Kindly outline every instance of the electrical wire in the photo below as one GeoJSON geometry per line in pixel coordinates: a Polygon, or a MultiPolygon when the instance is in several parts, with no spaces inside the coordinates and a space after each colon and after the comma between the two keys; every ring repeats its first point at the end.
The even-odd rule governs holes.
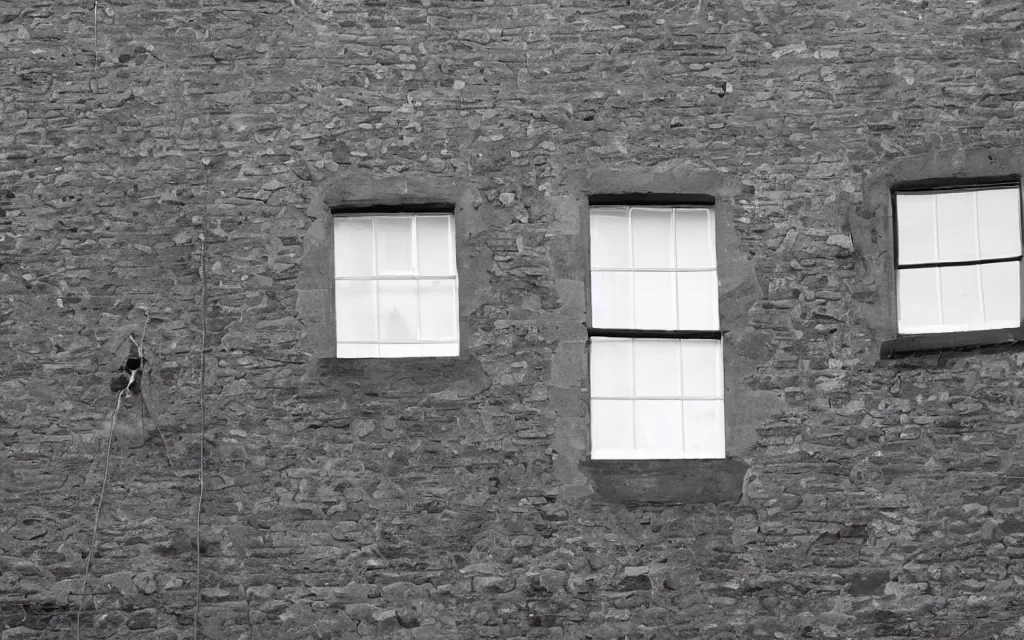
{"type": "Polygon", "coordinates": [[[87,590],[98,533],[98,525],[109,477],[109,468],[113,437],[116,426],[116,422],[122,403],[123,398],[131,393],[131,387],[135,380],[136,375],[144,366],[143,346],[145,342],[145,335],[149,320],[148,314],[144,325],[140,342],[136,342],[133,334],[129,334],[129,338],[138,350],[140,355],[140,364],[139,369],[132,369],[126,387],[119,392],[111,418],[106,447],[103,476],[99,498],[95,514],[88,554],[84,571],[81,596],[78,609],[76,614],[75,633],[76,640],[81,640],[81,615],[87,595],[87,590]]]}
{"type": "Polygon", "coordinates": [[[201,516],[204,489],[205,426],[206,422],[205,392],[206,374],[206,358],[207,326],[206,318],[207,306],[207,292],[206,261],[209,208],[209,171],[206,173],[206,199],[203,217],[203,225],[200,242],[201,309],[200,392],[199,491],[196,512],[196,547],[195,566],[196,582],[195,605],[193,625],[193,640],[198,640],[201,599],[201,516]]]}

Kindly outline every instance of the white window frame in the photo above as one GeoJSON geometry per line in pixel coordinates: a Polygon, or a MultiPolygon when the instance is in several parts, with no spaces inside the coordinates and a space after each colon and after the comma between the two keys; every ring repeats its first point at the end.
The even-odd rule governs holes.
{"type": "MultiPolygon", "coordinates": [[[[455,215],[450,208],[441,209],[427,205],[422,207],[378,207],[333,211],[333,248],[336,357],[340,359],[359,358],[455,357],[460,353],[458,273],[456,263],[455,215]],[[381,287],[385,284],[415,283],[416,322],[413,328],[416,335],[399,338],[382,337],[381,287]],[[449,321],[452,334],[441,337],[424,337],[423,290],[430,283],[452,282],[450,290],[444,292],[452,297],[449,321]],[[409,269],[383,269],[378,248],[381,243],[380,230],[384,220],[410,220],[409,269]],[[374,335],[370,337],[355,337],[343,334],[347,331],[347,317],[351,312],[346,308],[345,283],[374,283],[370,293],[374,335]],[[446,246],[437,248],[447,254],[447,265],[439,271],[424,273],[420,254],[419,222],[426,218],[442,218],[447,221],[446,246]],[[370,224],[369,257],[371,272],[357,274],[347,273],[343,265],[346,240],[342,235],[351,231],[346,228],[356,221],[370,224]]],[[[355,312],[366,314],[365,307],[355,312]]]]}
{"type": "Polygon", "coordinates": [[[986,332],[1020,328],[1022,324],[1021,289],[1022,278],[1021,259],[1024,240],[1022,233],[1021,187],[1017,182],[1000,182],[989,184],[962,184],[939,188],[897,188],[892,191],[893,239],[897,335],[903,337],[955,334],[977,335],[986,332]]]}
{"type": "Polygon", "coordinates": [[[590,244],[590,301],[588,331],[590,338],[590,390],[591,402],[590,457],[595,460],[725,458],[724,362],[719,315],[714,206],[701,204],[597,204],[592,199],[589,222],[590,244]],[[649,213],[653,210],[669,213],[671,265],[637,266],[633,220],[635,211],[649,213]],[[700,211],[706,216],[706,252],[700,264],[681,264],[676,222],[689,212],[700,211]],[[661,282],[670,284],[672,291],[645,297],[649,301],[670,294],[675,311],[674,321],[662,314],[661,319],[648,317],[637,319],[637,274],[643,274],[642,281],[655,282],[647,274],[669,274],[661,282]],[[608,264],[600,254],[604,241],[595,238],[601,218],[613,212],[617,220],[625,210],[628,265],[608,264]],[[628,273],[631,310],[623,316],[615,304],[614,321],[602,317],[610,314],[602,310],[602,273],[628,273]],[[684,285],[691,274],[707,274],[701,289],[706,304],[714,306],[705,313],[690,314],[682,300],[684,285]],[[642,365],[639,348],[647,353],[648,366],[677,349],[676,361],[666,361],[677,373],[679,384],[660,384],[642,365]],[[622,351],[623,346],[629,352],[629,372],[622,371],[622,367],[602,367],[598,361],[608,349],[622,351]],[[705,380],[709,372],[703,367],[695,377],[687,368],[687,361],[694,363],[693,355],[711,346],[713,359],[702,362],[714,369],[712,382],[705,380]],[[710,407],[715,416],[698,431],[688,431],[687,417],[710,407]],[[629,432],[616,430],[615,423],[629,421],[629,432]]]}

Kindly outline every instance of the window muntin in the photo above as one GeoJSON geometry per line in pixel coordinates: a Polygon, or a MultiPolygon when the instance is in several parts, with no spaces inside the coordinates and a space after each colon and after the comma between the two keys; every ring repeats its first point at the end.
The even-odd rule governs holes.
{"type": "Polygon", "coordinates": [[[896,192],[894,198],[895,210],[898,332],[904,335],[1014,328],[1021,326],[1020,284],[1021,238],[1020,189],[1015,186],[941,191],[896,192]]]}
{"type": "Polygon", "coordinates": [[[337,358],[368,358],[457,356],[459,352],[458,317],[458,282],[455,260],[454,215],[420,214],[416,215],[380,215],[336,216],[334,220],[334,249],[337,358]]]}
{"type": "Polygon", "coordinates": [[[592,329],[591,334],[591,458],[600,459],[724,458],[725,454],[723,359],[719,328],[713,211],[707,207],[595,206],[590,208],[592,329]]]}

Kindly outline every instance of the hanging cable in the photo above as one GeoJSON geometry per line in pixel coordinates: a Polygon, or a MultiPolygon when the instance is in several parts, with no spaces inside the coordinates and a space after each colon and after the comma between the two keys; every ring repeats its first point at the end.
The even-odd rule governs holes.
{"type": "Polygon", "coordinates": [[[84,571],[81,596],[75,622],[75,634],[76,640],[81,640],[81,616],[87,595],[88,583],[98,535],[98,525],[105,496],[105,492],[109,477],[109,468],[113,437],[116,426],[116,421],[124,398],[130,395],[137,373],[140,377],[145,363],[143,348],[149,318],[148,313],[140,341],[136,342],[133,334],[129,334],[129,338],[139,355],[140,359],[139,367],[131,369],[127,385],[119,391],[111,418],[108,434],[105,454],[104,469],[99,498],[94,518],[94,522],[84,571]]]}
{"type": "Polygon", "coordinates": [[[193,640],[198,640],[201,599],[201,515],[204,490],[205,427],[206,419],[205,397],[207,325],[206,317],[207,307],[207,288],[206,259],[208,227],[210,182],[208,169],[206,173],[206,189],[202,231],[200,237],[201,310],[200,316],[201,330],[200,370],[200,416],[199,493],[196,511],[196,549],[195,562],[196,588],[193,627],[193,640]]]}

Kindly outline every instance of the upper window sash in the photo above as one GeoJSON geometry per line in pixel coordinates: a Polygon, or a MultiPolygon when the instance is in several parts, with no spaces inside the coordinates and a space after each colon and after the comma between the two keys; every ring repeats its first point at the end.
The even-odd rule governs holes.
{"type": "Polygon", "coordinates": [[[421,215],[363,216],[339,216],[334,218],[335,244],[335,279],[452,278],[456,277],[453,221],[451,215],[426,214],[421,215]]]}
{"type": "Polygon", "coordinates": [[[896,264],[898,268],[925,268],[930,266],[980,264],[1005,260],[1020,260],[1022,251],[1020,188],[1016,186],[1000,186],[981,189],[934,191],[895,191],[894,204],[896,264]]]}
{"type": "Polygon", "coordinates": [[[682,331],[719,331],[717,272],[715,253],[713,209],[702,206],[654,206],[600,205],[590,207],[592,330],[682,331]]]}

